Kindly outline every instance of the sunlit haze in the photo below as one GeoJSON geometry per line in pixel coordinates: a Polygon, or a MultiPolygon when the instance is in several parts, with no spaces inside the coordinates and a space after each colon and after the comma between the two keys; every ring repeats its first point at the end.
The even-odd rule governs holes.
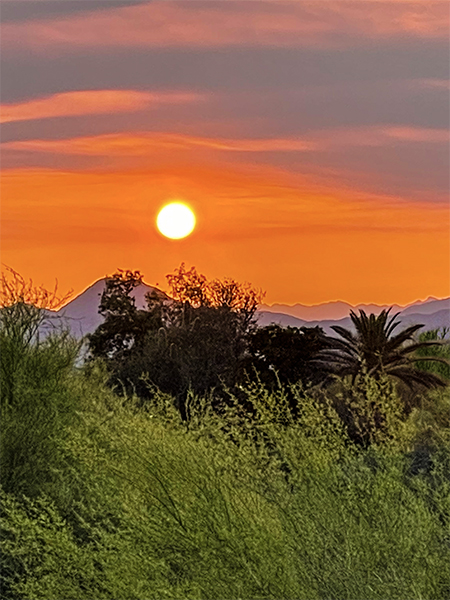
{"type": "Polygon", "coordinates": [[[340,299],[352,303],[405,304],[432,296],[440,298],[450,296],[449,143],[449,14],[447,2],[241,1],[144,1],[22,2],[2,0],[2,143],[2,263],[52,289],[56,278],[62,294],[72,288],[76,295],[97,280],[122,268],[142,271],[146,282],[166,289],[165,277],[183,262],[211,278],[231,277],[266,291],[266,303],[315,304],[340,299]],[[177,198],[194,212],[181,219],[158,211],[177,198]]]}

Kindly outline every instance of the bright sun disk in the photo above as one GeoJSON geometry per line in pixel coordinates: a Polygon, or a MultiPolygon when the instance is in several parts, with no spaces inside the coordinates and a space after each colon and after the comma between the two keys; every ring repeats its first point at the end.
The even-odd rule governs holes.
{"type": "Polygon", "coordinates": [[[163,207],[159,212],[156,221],[158,229],[163,235],[171,239],[181,239],[191,234],[195,227],[196,221],[195,215],[191,209],[185,204],[181,202],[171,202],[163,207]]]}

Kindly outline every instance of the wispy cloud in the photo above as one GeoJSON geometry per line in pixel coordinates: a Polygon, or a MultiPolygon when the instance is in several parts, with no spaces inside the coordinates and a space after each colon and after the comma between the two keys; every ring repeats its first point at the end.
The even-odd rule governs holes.
{"type": "Polygon", "coordinates": [[[311,137],[316,141],[317,148],[324,149],[332,149],[342,147],[360,146],[363,147],[379,147],[389,145],[396,143],[410,143],[414,142],[431,143],[448,143],[450,139],[448,130],[446,129],[415,127],[416,126],[402,126],[382,125],[380,126],[352,127],[331,129],[320,131],[311,137]]]}
{"type": "Polygon", "coordinates": [[[39,119],[56,117],[100,114],[138,111],[156,107],[162,104],[180,104],[201,101],[205,99],[205,95],[189,92],[149,92],[133,90],[115,90],[89,90],[65,92],[29,101],[9,104],[3,104],[0,108],[0,122],[4,123],[8,122],[39,119]]]}
{"type": "Polygon", "coordinates": [[[441,89],[448,91],[450,90],[450,80],[448,79],[428,78],[422,79],[414,80],[416,84],[426,88],[430,88],[441,89]]]}
{"type": "Polygon", "coordinates": [[[306,151],[314,149],[314,143],[298,139],[239,139],[209,138],[163,133],[141,133],[135,134],[119,133],[59,140],[32,140],[4,143],[2,147],[18,150],[45,152],[55,152],[67,154],[131,156],[129,155],[140,156],[164,150],[192,150],[194,147],[220,151],[251,152],[296,151],[306,151]]]}
{"type": "Polygon", "coordinates": [[[383,133],[388,137],[405,142],[441,143],[449,143],[450,139],[450,133],[448,130],[444,129],[418,128],[409,126],[411,127],[391,127],[384,129],[383,133]]]}
{"type": "Polygon", "coordinates": [[[258,2],[230,2],[216,3],[155,1],[147,4],[84,13],[68,17],[4,24],[1,42],[7,47],[31,47],[37,51],[56,49],[64,52],[87,48],[112,47],[197,47],[260,46],[300,47],[319,46],[333,47],[363,42],[367,39],[380,39],[398,36],[410,36],[424,38],[447,37],[449,17],[446,2],[333,2],[290,2],[262,0],[258,2]]]}
{"type": "Polygon", "coordinates": [[[5,142],[2,147],[6,149],[74,155],[101,156],[144,156],[165,151],[185,151],[202,148],[213,151],[238,152],[313,152],[337,149],[347,146],[381,146],[396,143],[449,143],[449,131],[442,129],[433,129],[413,127],[401,127],[385,126],[326,130],[317,132],[305,137],[244,139],[211,138],[167,133],[120,133],[55,140],[34,139],[30,140],[5,142]]]}

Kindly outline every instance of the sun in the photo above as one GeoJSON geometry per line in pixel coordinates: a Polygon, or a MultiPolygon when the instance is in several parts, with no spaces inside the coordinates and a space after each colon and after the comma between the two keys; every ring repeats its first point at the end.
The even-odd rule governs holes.
{"type": "Polygon", "coordinates": [[[194,213],[189,206],[182,202],[177,201],[166,204],[158,213],[156,221],[157,227],[161,234],[171,239],[181,239],[191,234],[195,227],[196,223],[196,218],[194,213]]]}

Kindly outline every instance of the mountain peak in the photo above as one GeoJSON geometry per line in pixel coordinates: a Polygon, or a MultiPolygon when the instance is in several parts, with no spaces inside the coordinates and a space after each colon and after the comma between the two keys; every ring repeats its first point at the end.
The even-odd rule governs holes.
{"type": "MultiPolygon", "coordinates": [[[[66,304],[54,314],[63,319],[75,335],[80,337],[88,333],[92,333],[104,320],[102,316],[98,313],[101,296],[106,286],[107,276],[93,283],[80,294],[66,304]]],[[[147,293],[155,291],[162,297],[167,298],[166,294],[157,288],[149,285],[143,282],[134,288],[132,295],[135,299],[137,308],[142,309],[146,307],[146,302],[145,297],[147,293]]]]}

